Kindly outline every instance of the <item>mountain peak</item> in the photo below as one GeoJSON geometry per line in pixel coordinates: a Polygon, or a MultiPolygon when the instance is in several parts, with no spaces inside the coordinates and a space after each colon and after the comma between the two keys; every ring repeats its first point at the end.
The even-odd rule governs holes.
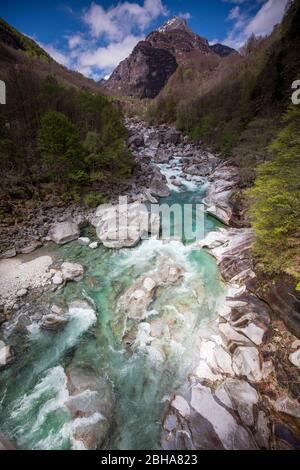
{"type": "Polygon", "coordinates": [[[190,31],[186,20],[182,18],[175,16],[174,16],[163,24],[158,30],[159,32],[164,33],[169,31],[176,30],[190,31]]]}

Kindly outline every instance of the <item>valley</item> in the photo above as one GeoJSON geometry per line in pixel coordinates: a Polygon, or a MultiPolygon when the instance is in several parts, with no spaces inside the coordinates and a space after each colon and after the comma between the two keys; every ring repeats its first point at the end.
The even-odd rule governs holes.
{"type": "MultiPolygon", "coordinates": [[[[245,450],[300,450],[300,306],[299,235],[300,121],[299,106],[291,104],[291,86],[300,70],[297,52],[300,2],[296,0],[288,5],[282,21],[267,37],[251,37],[239,51],[219,42],[212,43],[192,31],[183,17],[172,17],[136,44],[128,58],[122,61],[107,79],[97,82],[57,63],[43,48],[4,21],[0,22],[0,78],[7,82],[7,105],[0,105],[0,168],[4,176],[0,194],[0,449],[30,450],[154,450],[158,451],[245,450]],[[170,237],[164,237],[165,222],[161,206],[190,210],[193,231],[197,224],[195,206],[203,208],[202,237],[191,240],[185,236],[183,220],[170,215],[170,237]]],[[[111,464],[121,463],[117,457],[109,456],[111,464]]]]}

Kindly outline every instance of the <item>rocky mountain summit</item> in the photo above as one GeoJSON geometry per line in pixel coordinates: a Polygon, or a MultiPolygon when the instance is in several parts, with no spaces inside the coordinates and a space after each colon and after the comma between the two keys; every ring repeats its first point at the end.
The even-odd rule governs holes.
{"type": "Polygon", "coordinates": [[[179,65],[187,65],[190,60],[199,61],[205,57],[209,56],[218,57],[225,57],[235,51],[225,46],[218,44],[218,47],[210,46],[207,40],[192,32],[187,23],[183,18],[175,17],[168,21],[155,31],[150,33],[145,40],[138,43],[129,57],[120,63],[106,83],[105,86],[109,93],[117,95],[131,96],[139,98],[155,98],[166,84],[171,75],[174,73],[179,65]]]}

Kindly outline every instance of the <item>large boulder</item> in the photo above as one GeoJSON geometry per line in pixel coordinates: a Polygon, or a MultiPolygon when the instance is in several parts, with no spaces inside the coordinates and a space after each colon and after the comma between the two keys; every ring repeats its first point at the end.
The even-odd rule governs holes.
{"type": "Polygon", "coordinates": [[[98,237],[105,247],[117,249],[134,246],[143,238],[147,238],[150,234],[156,237],[159,233],[160,220],[158,214],[151,214],[145,205],[139,203],[125,204],[126,203],[117,205],[105,204],[97,208],[95,223],[98,237]]]}
{"type": "Polygon", "coordinates": [[[84,269],[82,265],[78,263],[75,263],[65,262],[61,265],[61,269],[64,280],[69,281],[67,280],[74,281],[78,281],[82,279],[84,273],[84,269]]]}
{"type": "Polygon", "coordinates": [[[64,317],[64,316],[52,313],[47,315],[43,316],[41,324],[41,328],[45,330],[56,331],[60,330],[61,329],[65,326],[68,321],[68,318],[64,317]]]}
{"type": "Polygon", "coordinates": [[[57,244],[62,245],[72,241],[79,238],[80,230],[78,224],[72,221],[61,222],[56,224],[50,229],[49,236],[51,240],[57,244]]]}
{"type": "Polygon", "coordinates": [[[153,160],[155,161],[153,162],[160,164],[164,164],[169,162],[172,156],[172,152],[170,150],[163,148],[159,148],[157,151],[155,156],[153,160]]]}
{"type": "Polygon", "coordinates": [[[298,368],[300,369],[300,349],[298,349],[298,350],[290,354],[289,357],[290,362],[298,368]]]}
{"type": "Polygon", "coordinates": [[[184,396],[177,394],[171,402],[163,423],[163,432],[162,447],[166,450],[189,450],[193,451],[198,450],[249,450],[256,449],[257,447],[251,434],[239,424],[233,415],[215,398],[211,389],[197,383],[189,386],[184,396]]]}
{"type": "Polygon", "coordinates": [[[172,261],[162,257],[158,259],[155,269],[147,274],[146,276],[142,276],[135,281],[135,282],[125,293],[119,300],[119,310],[125,313],[127,318],[142,320],[146,313],[148,308],[155,298],[155,294],[158,288],[170,285],[173,285],[177,283],[183,275],[183,269],[172,262],[172,261]]]}
{"type": "Polygon", "coordinates": [[[253,407],[258,402],[259,398],[258,394],[255,389],[251,386],[247,382],[243,380],[233,379],[228,379],[223,382],[223,384],[217,388],[216,393],[216,397],[227,407],[238,411],[240,417],[244,425],[249,426],[253,426],[254,422],[253,407]]]}
{"type": "Polygon", "coordinates": [[[223,167],[217,169],[210,177],[211,183],[208,189],[207,197],[203,201],[207,208],[207,213],[213,216],[226,225],[230,225],[233,215],[233,208],[230,200],[238,181],[238,177],[236,169],[232,167],[223,166],[223,167]]]}
{"type": "Polygon", "coordinates": [[[274,407],[276,411],[283,413],[296,418],[300,418],[300,405],[298,401],[289,397],[290,396],[285,396],[278,398],[274,404],[274,407]]]}
{"type": "Polygon", "coordinates": [[[154,196],[161,198],[164,198],[169,196],[170,194],[170,190],[167,184],[163,179],[159,178],[154,178],[151,183],[150,189],[150,193],[154,196]]]}
{"type": "Polygon", "coordinates": [[[5,368],[10,365],[15,361],[16,357],[13,349],[11,346],[7,345],[2,341],[0,339],[0,370],[5,368]]]}
{"type": "Polygon", "coordinates": [[[3,450],[16,450],[15,446],[9,441],[0,433],[0,451],[3,450]]]}
{"type": "Polygon", "coordinates": [[[164,139],[163,139],[165,144],[171,143],[175,145],[179,144],[181,140],[182,135],[181,132],[176,130],[177,129],[170,128],[166,130],[166,131],[164,134],[164,139]]]}
{"type": "Polygon", "coordinates": [[[113,409],[113,395],[109,381],[103,378],[99,378],[94,371],[87,366],[83,368],[71,365],[67,371],[68,381],[69,398],[65,404],[69,410],[74,421],[72,441],[73,441],[73,448],[78,449],[95,450],[101,448],[109,430],[113,409]]]}
{"type": "Polygon", "coordinates": [[[240,347],[240,346],[236,348],[233,357],[233,369],[235,373],[239,376],[246,377],[249,381],[253,382],[257,382],[261,381],[262,377],[262,372],[260,362],[259,354],[258,350],[254,347],[240,347]]]}
{"type": "Polygon", "coordinates": [[[256,447],[251,437],[243,427],[237,424],[237,423],[233,417],[226,409],[219,405],[213,396],[211,390],[208,388],[198,384],[198,385],[192,388],[191,397],[191,407],[204,418],[210,422],[223,445],[226,450],[248,450],[255,449],[256,447]]]}

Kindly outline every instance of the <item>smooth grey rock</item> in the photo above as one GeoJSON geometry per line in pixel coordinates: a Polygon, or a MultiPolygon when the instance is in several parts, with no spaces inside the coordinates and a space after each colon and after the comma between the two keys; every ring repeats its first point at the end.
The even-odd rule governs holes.
{"type": "Polygon", "coordinates": [[[190,407],[186,400],[181,396],[180,395],[176,395],[174,399],[171,403],[171,406],[177,410],[180,414],[181,416],[186,417],[190,416],[190,407]]]}
{"type": "Polygon", "coordinates": [[[88,246],[91,242],[89,238],[87,237],[81,237],[77,239],[79,240],[78,241],[79,245],[84,246],[88,246]]]}
{"type": "Polygon", "coordinates": [[[300,418],[300,405],[298,401],[287,396],[284,396],[278,399],[277,399],[274,405],[275,410],[294,417],[296,418],[300,418]]]}
{"type": "Polygon", "coordinates": [[[58,315],[62,315],[63,313],[63,309],[57,305],[53,304],[55,305],[52,305],[50,310],[51,310],[52,313],[58,315]]]}
{"type": "Polygon", "coordinates": [[[242,345],[249,345],[251,344],[248,338],[247,338],[243,335],[239,333],[228,323],[220,323],[219,325],[219,329],[222,334],[229,345],[231,344],[242,345]]]}
{"type": "Polygon", "coordinates": [[[176,180],[172,181],[172,184],[177,187],[182,187],[183,185],[183,183],[179,180],[176,180]]]}
{"type": "Polygon", "coordinates": [[[157,204],[158,202],[158,200],[153,196],[151,194],[149,189],[145,189],[144,192],[145,196],[150,203],[153,204],[157,204]]]}
{"type": "Polygon", "coordinates": [[[114,399],[112,390],[109,381],[96,375],[88,363],[81,368],[72,365],[67,369],[68,384],[68,388],[70,395],[66,405],[70,412],[73,419],[77,421],[76,425],[73,430],[73,448],[78,449],[95,450],[101,448],[109,430],[113,411],[114,399]]]}
{"type": "Polygon", "coordinates": [[[246,450],[255,449],[256,445],[250,435],[242,426],[238,425],[232,415],[215,400],[210,389],[200,385],[192,387],[191,396],[191,405],[194,410],[211,423],[216,433],[226,450],[246,450]]]}
{"type": "Polygon", "coordinates": [[[23,289],[18,290],[16,294],[18,298],[19,297],[25,297],[23,296],[27,295],[28,291],[26,288],[21,288],[23,289]]]}
{"type": "Polygon", "coordinates": [[[98,247],[98,242],[93,242],[89,244],[89,248],[92,249],[97,249],[98,247]]]}
{"type": "Polygon", "coordinates": [[[200,360],[199,364],[196,370],[195,371],[196,376],[201,380],[205,379],[214,382],[218,381],[222,379],[222,377],[220,374],[213,372],[205,360],[201,359],[203,360],[200,360]]]}
{"type": "Polygon", "coordinates": [[[96,218],[95,222],[97,230],[97,235],[105,247],[119,249],[127,247],[133,247],[144,237],[148,237],[150,233],[154,236],[159,234],[160,221],[159,214],[150,214],[147,208],[144,204],[136,203],[128,204],[122,203],[118,205],[106,204],[98,207],[96,214],[96,218]]]}
{"type": "Polygon", "coordinates": [[[264,337],[265,333],[264,329],[259,327],[253,323],[249,323],[246,327],[242,328],[237,328],[237,332],[238,331],[242,333],[250,339],[254,344],[258,345],[258,346],[262,344],[264,337]]]}
{"type": "Polygon", "coordinates": [[[67,280],[74,281],[78,281],[82,279],[84,273],[84,269],[82,265],[77,263],[64,262],[61,266],[61,269],[64,280],[69,281],[67,280]]]}
{"type": "Polygon", "coordinates": [[[234,352],[233,357],[233,369],[237,376],[244,376],[248,378],[248,380],[255,382],[259,382],[262,378],[262,374],[260,362],[259,354],[258,350],[254,347],[244,347],[238,346],[234,352]]]}
{"type": "Polygon", "coordinates": [[[152,182],[149,190],[151,194],[152,195],[160,198],[164,198],[169,196],[170,194],[170,190],[166,182],[161,179],[159,179],[155,178],[152,182]]]}
{"type": "Polygon", "coordinates": [[[61,329],[67,324],[68,320],[68,318],[53,313],[51,314],[46,315],[42,318],[41,327],[42,329],[47,330],[53,331],[57,331],[61,329]]]}
{"type": "Polygon", "coordinates": [[[15,362],[16,358],[13,348],[9,345],[5,344],[4,342],[0,340],[0,370],[5,368],[15,362]]]}
{"type": "Polygon", "coordinates": [[[254,422],[253,409],[253,405],[257,404],[259,399],[257,391],[245,381],[236,379],[227,379],[220,385],[216,391],[216,396],[227,406],[235,410],[237,410],[242,421],[246,426],[253,426],[254,422]],[[227,394],[228,400],[226,397],[227,394]]]}
{"type": "Polygon", "coordinates": [[[20,252],[23,254],[28,254],[34,251],[38,248],[42,246],[42,243],[38,241],[33,241],[28,245],[20,249],[20,252]]]}
{"type": "Polygon", "coordinates": [[[300,349],[298,349],[298,350],[290,354],[289,357],[290,362],[298,368],[300,369],[300,349]]]}
{"type": "Polygon", "coordinates": [[[64,221],[66,222],[61,222],[54,225],[51,229],[49,233],[49,236],[52,241],[60,245],[65,244],[79,238],[80,232],[80,230],[78,224],[72,221],[64,221]]]}
{"type": "Polygon", "coordinates": [[[15,248],[11,248],[0,255],[0,259],[6,259],[15,257],[17,254],[16,250],[15,248]]]}
{"type": "Polygon", "coordinates": [[[157,260],[155,269],[147,274],[146,276],[142,276],[136,280],[133,284],[120,298],[118,304],[118,310],[126,314],[127,317],[133,319],[142,319],[146,314],[147,310],[154,298],[157,288],[170,285],[175,284],[180,280],[183,275],[183,271],[181,267],[178,266],[171,260],[162,257],[157,260]]]}
{"type": "Polygon", "coordinates": [[[55,273],[52,279],[52,283],[55,285],[59,285],[63,284],[64,280],[63,276],[61,272],[56,272],[58,273],[55,273]]]}
{"type": "Polygon", "coordinates": [[[255,439],[258,444],[260,448],[269,449],[270,447],[270,442],[271,432],[269,426],[269,422],[265,412],[260,410],[258,414],[258,416],[256,426],[257,431],[256,431],[255,435],[255,439]]]}
{"type": "Polygon", "coordinates": [[[218,367],[221,371],[223,373],[231,375],[235,375],[234,374],[232,367],[232,362],[231,355],[226,351],[225,351],[223,347],[218,345],[215,349],[214,352],[216,362],[218,367]]]}

